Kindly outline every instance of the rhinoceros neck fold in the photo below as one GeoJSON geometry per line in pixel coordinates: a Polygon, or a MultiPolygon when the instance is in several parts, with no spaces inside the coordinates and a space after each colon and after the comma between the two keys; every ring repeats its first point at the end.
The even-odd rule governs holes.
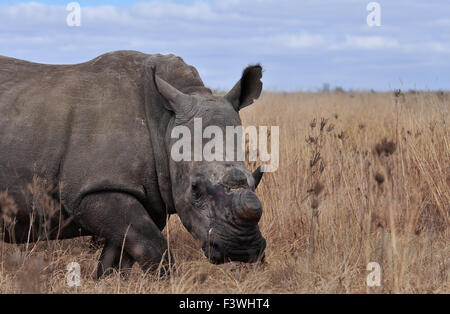
{"type": "Polygon", "coordinates": [[[169,160],[170,156],[170,140],[168,137],[173,126],[174,115],[163,105],[167,100],[159,93],[154,83],[152,71],[156,71],[156,74],[181,91],[186,94],[197,93],[206,93],[211,94],[211,90],[205,87],[197,71],[194,67],[188,65],[180,58],[173,55],[150,55],[146,61],[144,68],[144,78],[145,102],[146,118],[150,136],[152,149],[155,156],[155,167],[158,179],[159,190],[162,198],[165,203],[167,211],[171,214],[176,213],[174,202],[169,160]]]}
{"type": "MultiPolygon", "coordinates": [[[[152,84],[145,84],[144,91],[145,89],[145,109],[147,126],[149,131],[152,150],[155,157],[154,160],[154,164],[157,176],[157,180],[159,188],[160,196],[165,203],[167,212],[171,214],[175,212],[171,190],[172,190],[168,160],[169,156],[165,144],[165,136],[171,117],[169,112],[163,108],[160,104],[159,96],[155,88],[152,84]]],[[[150,73],[146,73],[146,83],[150,83],[150,73]]]]}

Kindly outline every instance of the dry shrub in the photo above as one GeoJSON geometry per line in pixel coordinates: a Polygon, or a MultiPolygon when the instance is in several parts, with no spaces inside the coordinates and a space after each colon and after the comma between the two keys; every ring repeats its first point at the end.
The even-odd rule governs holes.
{"type": "Polygon", "coordinates": [[[17,211],[18,211],[17,206],[12,197],[8,195],[7,191],[0,193],[0,224],[1,232],[2,234],[4,229],[12,230],[14,227],[16,221],[16,217],[17,211]]]}

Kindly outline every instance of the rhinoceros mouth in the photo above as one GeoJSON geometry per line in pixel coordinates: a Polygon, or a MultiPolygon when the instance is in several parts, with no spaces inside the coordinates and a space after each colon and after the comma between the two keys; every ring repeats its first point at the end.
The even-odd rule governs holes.
{"type": "Polygon", "coordinates": [[[266,240],[262,236],[258,240],[250,245],[243,245],[239,247],[235,247],[228,244],[229,243],[211,242],[206,244],[202,247],[205,254],[211,263],[216,264],[221,264],[229,262],[237,262],[254,263],[259,261],[263,261],[265,257],[266,240]]]}

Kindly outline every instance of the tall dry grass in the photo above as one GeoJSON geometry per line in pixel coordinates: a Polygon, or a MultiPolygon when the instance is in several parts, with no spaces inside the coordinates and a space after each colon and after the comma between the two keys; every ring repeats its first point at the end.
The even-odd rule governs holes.
{"type": "Polygon", "coordinates": [[[177,217],[171,217],[166,232],[176,260],[177,273],[165,279],[151,274],[143,274],[136,265],[126,281],[117,273],[99,281],[93,280],[100,249],[91,247],[87,238],[55,242],[45,241],[27,246],[0,245],[0,292],[85,293],[449,293],[450,146],[449,125],[450,95],[444,93],[265,93],[255,105],[242,111],[244,125],[280,125],[280,166],[276,173],[266,173],[258,191],[265,210],[260,226],[268,242],[266,263],[262,264],[241,264],[211,265],[204,257],[198,245],[182,227],[177,217]],[[78,261],[82,270],[81,287],[75,288],[66,286],[66,264],[78,261]],[[382,272],[381,287],[367,287],[368,262],[379,262],[382,272]]]}

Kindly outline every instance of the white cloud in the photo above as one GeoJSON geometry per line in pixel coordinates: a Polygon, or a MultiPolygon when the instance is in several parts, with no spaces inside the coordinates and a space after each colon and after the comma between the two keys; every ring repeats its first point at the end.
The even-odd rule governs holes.
{"type": "Polygon", "coordinates": [[[334,50],[347,49],[362,49],[366,50],[381,49],[388,49],[395,48],[399,47],[399,42],[395,39],[379,36],[360,36],[346,35],[344,41],[340,43],[336,43],[330,46],[330,49],[334,50]]]}
{"type": "Polygon", "coordinates": [[[450,18],[441,18],[436,20],[431,23],[433,25],[440,26],[444,26],[449,27],[450,25],[450,18]]]}
{"type": "Polygon", "coordinates": [[[64,22],[66,19],[61,19],[67,12],[65,11],[65,7],[59,6],[54,6],[46,5],[34,2],[29,3],[21,3],[11,6],[0,6],[0,14],[2,26],[11,26],[11,24],[15,22],[19,25],[46,25],[64,22]]]}
{"type": "Polygon", "coordinates": [[[314,35],[303,31],[297,35],[293,35],[283,36],[286,41],[286,45],[290,47],[297,48],[302,48],[319,46],[323,44],[325,40],[324,40],[323,36],[319,35],[314,35]]]}
{"type": "Polygon", "coordinates": [[[424,42],[412,47],[412,51],[422,51],[420,52],[435,54],[433,53],[442,54],[446,54],[450,53],[450,43],[435,42],[431,41],[432,42],[424,42]]]}
{"type": "Polygon", "coordinates": [[[132,6],[131,10],[132,14],[146,18],[175,18],[179,19],[212,20],[221,18],[221,15],[216,12],[214,12],[210,4],[201,2],[196,2],[192,4],[170,3],[156,1],[158,2],[139,3],[132,6]]]}

